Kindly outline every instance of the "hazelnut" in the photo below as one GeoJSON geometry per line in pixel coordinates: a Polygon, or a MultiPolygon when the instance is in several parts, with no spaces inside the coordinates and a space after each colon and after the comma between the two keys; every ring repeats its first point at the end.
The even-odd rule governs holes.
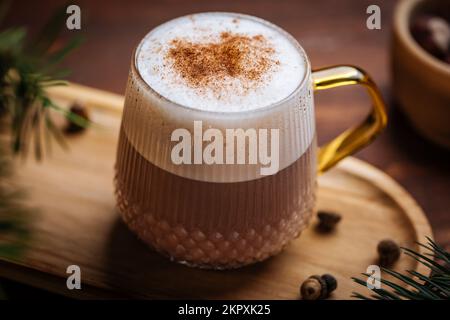
{"type": "Polygon", "coordinates": [[[334,291],[337,287],[337,281],[333,276],[328,274],[321,275],[323,276],[315,275],[311,276],[302,283],[300,290],[301,295],[303,300],[315,300],[324,299],[328,298],[332,291],[334,291]]]}

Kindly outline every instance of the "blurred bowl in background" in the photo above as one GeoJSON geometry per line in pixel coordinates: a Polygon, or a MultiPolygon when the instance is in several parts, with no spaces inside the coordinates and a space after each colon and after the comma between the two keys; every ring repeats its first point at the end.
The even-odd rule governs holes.
{"type": "Polygon", "coordinates": [[[450,148],[450,64],[440,60],[428,52],[416,42],[410,31],[411,24],[418,15],[427,14],[436,14],[444,16],[450,13],[450,0],[401,0],[395,9],[393,27],[392,60],[393,84],[393,93],[400,106],[415,128],[425,137],[446,148],[450,148]]]}

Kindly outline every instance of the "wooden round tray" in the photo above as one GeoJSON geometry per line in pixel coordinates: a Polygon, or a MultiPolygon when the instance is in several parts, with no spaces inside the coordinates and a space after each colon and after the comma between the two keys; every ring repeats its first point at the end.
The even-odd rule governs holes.
{"type": "MultiPolygon", "coordinates": [[[[299,285],[309,276],[315,274],[331,273],[338,279],[338,287],[331,299],[349,299],[353,291],[367,294],[366,289],[354,283],[350,278],[365,272],[368,266],[376,263],[376,246],[381,239],[392,238],[403,246],[422,251],[415,241],[425,241],[426,236],[432,236],[430,226],[422,211],[408,193],[387,175],[372,166],[354,158],[347,159],[319,178],[318,209],[340,212],[343,218],[334,233],[322,234],[315,230],[316,221],[280,254],[264,262],[236,270],[226,271],[199,270],[173,263],[148,249],[122,223],[115,209],[112,181],[122,97],[76,85],[53,91],[54,96],[64,103],[80,100],[90,107],[93,120],[103,125],[103,129],[93,128],[80,135],[69,138],[70,152],[54,148],[52,156],[40,164],[30,161],[16,170],[18,180],[29,192],[29,204],[39,209],[29,226],[30,238],[22,255],[12,258],[0,257],[0,276],[79,298],[104,297],[240,299],[299,299],[299,285]],[[77,265],[81,268],[82,290],[68,290],[66,286],[67,270],[68,265],[77,265]]],[[[412,259],[403,254],[393,269],[400,271],[412,269],[428,273],[412,259]]]]}

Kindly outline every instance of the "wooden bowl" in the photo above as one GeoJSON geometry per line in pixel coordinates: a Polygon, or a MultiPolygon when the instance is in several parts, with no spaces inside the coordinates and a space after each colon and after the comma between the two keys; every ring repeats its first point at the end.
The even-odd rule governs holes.
{"type": "Polygon", "coordinates": [[[422,135],[440,145],[450,149],[450,65],[434,57],[423,49],[413,38],[410,32],[410,21],[419,13],[442,12],[444,7],[448,9],[450,5],[448,0],[401,0],[397,6],[394,14],[392,56],[393,88],[394,94],[402,109],[413,125],[422,135]]]}

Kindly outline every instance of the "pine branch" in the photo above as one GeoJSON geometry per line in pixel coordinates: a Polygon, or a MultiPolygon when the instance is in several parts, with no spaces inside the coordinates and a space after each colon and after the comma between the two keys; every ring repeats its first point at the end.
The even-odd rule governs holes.
{"type": "MultiPolygon", "coordinates": [[[[406,270],[404,274],[388,269],[382,268],[383,271],[391,276],[399,282],[397,283],[384,279],[380,279],[381,283],[386,286],[388,290],[380,288],[369,289],[374,293],[371,297],[368,297],[356,292],[353,293],[352,297],[365,300],[388,300],[399,299],[422,300],[450,300],[450,253],[446,251],[435,243],[434,241],[427,237],[428,244],[417,243],[428,251],[426,254],[421,254],[408,248],[402,248],[406,255],[414,259],[419,263],[427,267],[430,271],[430,275],[425,275],[413,270],[406,270]]],[[[367,286],[366,281],[358,278],[352,278],[358,285],[367,286]]],[[[364,276],[368,277],[371,275],[363,274],[364,276]]]]}
{"type": "MultiPolygon", "coordinates": [[[[11,148],[15,154],[20,153],[23,157],[27,156],[31,143],[34,144],[34,155],[39,161],[42,157],[44,144],[50,150],[51,138],[63,146],[63,137],[49,115],[48,110],[55,110],[60,112],[70,121],[84,127],[89,125],[88,121],[56,105],[47,94],[48,87],[66,85],[65,81],[60,80],[66,71],[58,69],[59,63],[75,48],[81,43],[81,37],[73,37],[62,48],[52,53],[52,47],[65,23],[66,14],[64,5],[53,16],[34,40],[28,40],[26,30],[22,27],[11,28],[0,32],[0,116],[5,114],[9,116],[11,125],[11,148]]],[[[5,8],[1,7],[0,13],[5,12],[5,8]]]]}

